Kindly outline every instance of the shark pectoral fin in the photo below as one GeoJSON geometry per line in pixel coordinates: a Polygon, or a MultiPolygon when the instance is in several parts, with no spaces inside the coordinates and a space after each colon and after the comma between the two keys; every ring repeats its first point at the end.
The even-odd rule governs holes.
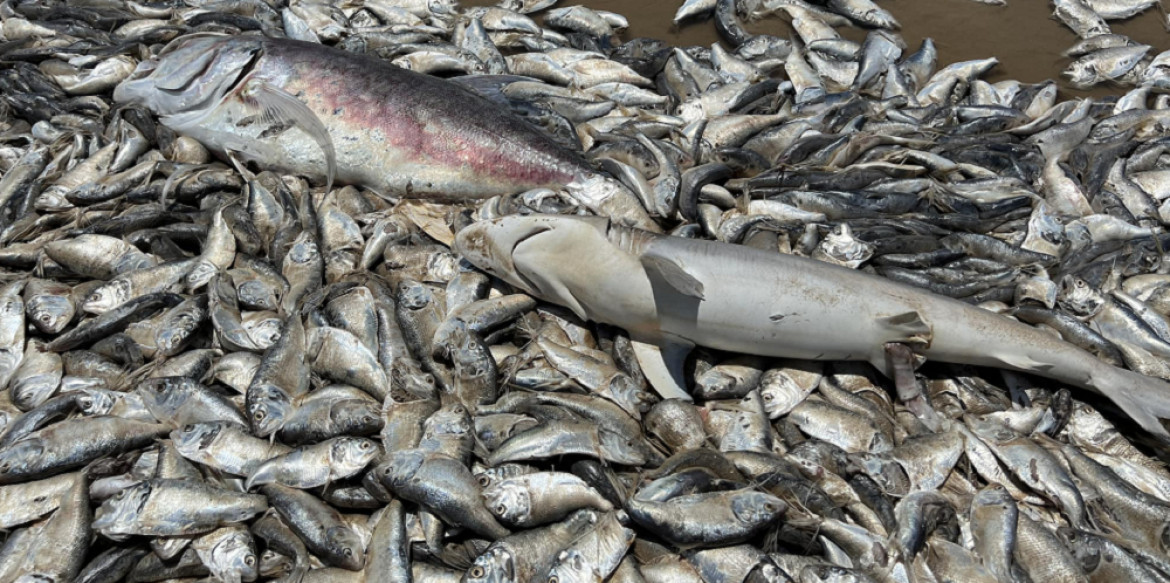
{"type": "Polygon", "coordinates": [[[566,286],[562,282],[555,280],[543,280],[544,284],[540,288],[543,292],[552,294],[555,299],[555,303],[563,306],[569,309],[579,318],[583,321],[588,321],[590,320],[584,308],[566,286]]]}
{"type": "Polygon", "coordinates": [[[270,122],[281,123],[290,123],[304,132],[317,143],[323,152],[326,166],[326,191],[331,189],[337,167],[334,145],[326,128],[316,114],[297,98],[280,88],[265,82],[253,80],[249,82],[243,96],[250,104],[259,108],[263,119],[270,122]]]}
{"type": "Polygon", "coordinates": [[[658,276],[675,290],[683,295],[704,300],[704,284],[686,270],[686,268],[675,260],[645,253],[641,258],[641,263],[649,274],[658,276]]]}
{"type": "Polygon", "coordinates": [[[693,347],[693,344],[668,341],[660,345],[650,344],[637,341],[631,341],[635,355],[644,375],[658,394],[665,399],[675,398],[689,401],[693,400],[685,388],[685,381],[682,368],[687,355],[693,347]]]}
{"type": "Polygon", "coordinates": [[[554,274],[550,274],[547,266],[552,262],[559,261],[554,252],[550,251],[543,245],[532,243],[540,237],[537,235],[526,239],[514,248],[511,257],[516,275],[526,281],[529,289],[535,291],[538,297],[567,308],[583,321],[590,319],[584,308],[568,287],[554,274]]]}
{"type": "Polygon", "coordinates": [[[932,341],[933,334],[930,326],[917,311],[910,311],[890,316],[879,318],[877,323],[888,332],[886,342],[904,344],[917,349],[928,348],[932,341]]]}

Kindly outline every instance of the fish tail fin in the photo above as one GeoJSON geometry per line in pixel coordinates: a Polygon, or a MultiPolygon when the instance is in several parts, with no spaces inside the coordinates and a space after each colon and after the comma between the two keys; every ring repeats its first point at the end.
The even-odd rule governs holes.
{"type": "Polygon", "coordinates": [[[1159,420],[1170,419],[1170,383],[1135,372],[1104,365],[1110,372],[1106,374],[1094,374],[1090,382],[1100,392],[1112,401],[1144,429],[1164,442],[1170,442],[1170,434],[1159,420]]]}

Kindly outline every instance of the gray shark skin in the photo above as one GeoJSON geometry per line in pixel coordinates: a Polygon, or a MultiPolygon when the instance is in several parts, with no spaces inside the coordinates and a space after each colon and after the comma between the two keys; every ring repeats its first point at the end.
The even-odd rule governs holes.
{"type": "Polygon", "coordinates": [[[1035,374],[1106,395],[1151,434],[1170,437],[1157,419],[1170,417],[1170,384],[1102,362],[1088,352],[1034,328],[968,304],[885,279],[814,260],[729,244],[665,236],[615,225],[602,218],[533,215],[508,217],[469,225],[457,235],[456,248],[474,265],[541,299],[567,307],[580,317],[625,328],[637,345],[638,359],[655,389],[665,397],[689,398],[683,387],[681,365],[693,345],[766,356],[820,360],[866,360],[887,375],[893,375],[884,350],[888,343],[902,343],[929,360],[1002,368],[1035,374]]]}

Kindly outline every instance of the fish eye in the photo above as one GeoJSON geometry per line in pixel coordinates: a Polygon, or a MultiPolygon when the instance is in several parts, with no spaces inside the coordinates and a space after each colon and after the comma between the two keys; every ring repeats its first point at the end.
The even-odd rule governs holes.
{"type": "Polygon", "coordinates": [[[548,583],[559,583],[560,581],[558,576],[553,575],[548,579],[548,583]]]}
{"type": "Polygon", "coordinates": [[[501,504],[496,507],[496,509],[497,513],[501,515],[505,514],[507,510],[505,506],[501,504]]]}
{"type": "Polygon", "coordinates": [[[262,421],[265,417],[266,416],[264,411],[260,410],[257,411],[253,413],[253,418],[257,421],[262,421]]]}
{"type": "Polygon", "coordinates": [[[347,547],[342,550],[343,554],[348,557],[352,557],[353,553],[352,549],[347,547]]]}
{"type": "Polygon", "coordinates": [[[190,432],[194,431],[195,427],[193,424],[187,424],[182,428],[182,432],[190,432]]]}
{"type": "Polygon", "coordinates": [[[254,566],[256,562],[256,558],[253,555],[249,555],[245,557],[244,561],[247,566],[254,566]]]}
{"type": "Polygon", "coordinates": [[[481,475],[478,477],[478,481],[481,487],[487,487],[491,482],[490,478],[486,475],[481,475]]]}
{"type": "Polygon", "coordinates": [[[485,574],[484,569],[480,566],[474,566],[468,574],[473,578],[482,578],[485,574]]]}
{"type": "Polygon", "coordinates": [[[370,442],[361,442],[359,446],[361,449],[368,450],[373,446],[370,442]]]}

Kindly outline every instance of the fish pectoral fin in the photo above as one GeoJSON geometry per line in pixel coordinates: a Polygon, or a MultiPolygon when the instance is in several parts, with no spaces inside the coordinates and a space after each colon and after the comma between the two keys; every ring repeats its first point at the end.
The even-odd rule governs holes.
{"type": "Polygon", "coordinates": [[[917,311],[910,311],[890,316],[879,318],[877,323],[890,333],[887,342],[905,344],[916,349],[928,348],[932,342],[933,334],[930,326],[917,311]]]}
{"type": "Polygon", "coordinates": [[[644,254],[641,258],[641,263],[648,273],[657,275],[675,290],[683,295],[696,298],[704,301],[704,285],[681,264],[677,261],[672,259],[650,254],[644,254]]]}
{"type": "Polygon", "coordinates": [[[685,382],[682,368],[687,355],[694,345],[688,342],[669,340],[658,345],[635,341],[631,341],[635,356],[644,375],[658,394],[665,399],[675,398],[689,401],[693,400],[685,388],[685,382]]]}
{"type": "Polygon", "coordinates": [[[306,105],[294,96],[280,88],[265,82],[252,80],[241,94],[245,101],[260,109],[263,120],[275,123],[290,123],[302,130],[314,140],[323,151],[326,165],[326,192],[331,189],[337,168],[335,148],[327,129],[315,113],[306,105]]]}

